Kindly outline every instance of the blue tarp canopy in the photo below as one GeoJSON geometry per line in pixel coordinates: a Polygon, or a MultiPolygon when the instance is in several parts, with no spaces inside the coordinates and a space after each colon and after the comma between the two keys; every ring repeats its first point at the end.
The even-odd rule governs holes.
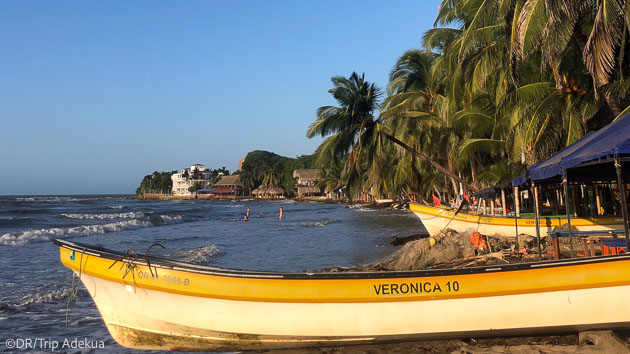
{"type": "Polygon", "coordinates": [[[630,154],[630,113],[620,118],[596,132],[590,132],[580,139],[572,144],[561,150],[546,160],[533,165],[522,175],[513,179],[512,182],[514,186],[518,186],[526,184],[528,180],[537,181],[548,180],[561,175],[564,169],[568,169],[576,167],[586,162],[596,160],[610,155],[621,154],[630,154]]]}
{"type": "Polygon", "coordinates": [[[206,188],[202,189],[199,189],[194,192],[201,193],[209,193],[215,190],[215,188],[206,188]]]}

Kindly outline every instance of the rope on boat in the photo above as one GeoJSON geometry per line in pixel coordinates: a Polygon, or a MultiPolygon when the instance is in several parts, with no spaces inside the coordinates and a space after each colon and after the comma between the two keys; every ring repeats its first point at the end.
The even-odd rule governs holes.
{"type": "Polygon", "coordinates": [[[443,233],[450,224],[455,217],[463,208],[468,202],[464,199],[463,198],[462,202],[451,218],[445,226],[441,231],[440,233],[443,233]]]}
{"type": "MultiPolygon", "coordinates": [[[[121,265],[121,270],[123,266],[125,266],[125,271],[122,277],[123,281],[129,273],[131,273],[133,282],[133,289],[135,294],[136,292],[136,288],[135,271],[137,266],[135,262],[138,257],[137,253],[134,249],[130,248],[126,252],[125,256],[129,256],[129,260],[128,260],[125,265],[121,265]],[[132,251],[133,253],[133,259],[129,252],[132,251]]],[[[123,259],[123,263],[126,263],[124,261],[123,259]]]]}
{"type": "Polygon", "coordinates": [[[79,268],[79,273],[78,277],[77,277],[75,271],[71,274],[73,274],[72,281],[72,285],[69,297],[68,298],[66,310],[65,325],[66,329],[68,327],[69,317],[70,306],[72,299],[76,298],[76,297],[78,293],[78,283],[77,278],[78,278],[80,281],[82,274],[82,267],[83,269],[82,262],[83,256],[86,250],[85,246],[81,252],[81,254],[79,268]]]}
{"type": "MultiPolygon", "coordinates": [[[[159,243],[154,243],[148,247],[145,253],[144,258],[145,262],[146,262],[152,277],[154,277],[152,269],[150,263],[148,259],[148,254],[151,248],[155,246],[158,246],[164,249],[166,249],[167,248],[159,243]]],[[[155,269],[155,277],[157,277],[157,266],[155,269]]]]}

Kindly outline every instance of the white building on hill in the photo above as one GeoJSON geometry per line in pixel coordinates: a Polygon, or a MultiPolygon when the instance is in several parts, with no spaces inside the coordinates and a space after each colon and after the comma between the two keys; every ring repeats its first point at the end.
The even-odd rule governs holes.
{"type": "Polygon", "coordinates": [[[212,174],[203,164],[195,164],[188,168],[183,169],[178,173],[176,173],[171,176],[173,182],[172,191],[172,195],[193,195],[188,189],[196,184],[200,184],[204,188],[209,187],[212,182],[212,174]]]}

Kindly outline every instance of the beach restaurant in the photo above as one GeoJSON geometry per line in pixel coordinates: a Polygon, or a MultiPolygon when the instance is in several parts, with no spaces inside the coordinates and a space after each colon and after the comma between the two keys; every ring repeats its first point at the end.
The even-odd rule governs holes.
{"type": "Polygon", "coordinates": [[[622,117],[596,132],[590,132],[580,139],[542,162],[533,165],[522,175],[512,180],[515,196],[519,196],[519,188],[530,188],[533,193],[533,202],[536,224],[536,235],[540,243],[540,195],[541,187],[560,186],[567,219],[567,231],[558,231],[548,233],[553,238],[555,255],[559,258],[558,245],[558,237],[570,237],[571,255],[573,257],[573,236],[584,238],[585,254],[594,255],[592,242],[601,242],[604,253],[611,247],[615,250],[621,251],[630,249],[629,225],[626,182],[630,181],[630,114],[622,117]],[[576,215],[576,200],[578,192],[592,197],[584,199],[584,208],[596,215],[601,215],[604,211],[601,203],[603,191],[609,191],[616,200],[613,209],[614,214],[623,217],[623,230],[575,232],[571,226],[571,217],[576,215]],[[587,241],[590,241],[591,253],[586,249],[587,241]],[[625,235],[625,240],[618,239],[616,235],[625,235]]]}

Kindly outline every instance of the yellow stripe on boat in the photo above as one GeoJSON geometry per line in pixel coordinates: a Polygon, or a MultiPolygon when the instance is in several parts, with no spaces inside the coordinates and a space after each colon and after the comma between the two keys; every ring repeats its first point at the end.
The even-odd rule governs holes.
{"type": "MultiPolygon", "coordinates": [[[[459,232],[477,231],[485,235],[508,236],[515,236],[516,224],[518,224],[518,232],[531,235],[536,235],[534,218],[521,218],[481,215],[474,215],[461,212],[455,215],[455,210],[451,210],[440,207],[427,206],[416,203],[410,203],[409,208],[421,221],[431,235],[435,235],[446,227],[453,229],[459,232]]],[[[623,219],[614,217],[595,217],[591,218],[571,218],[571,225],[581,231],[605,231],[623,228],[623,219]]],[[[557,227],[567,223],[567,219],[563,217],[557,217],[541,216],[540,221],[541,235],[545,235],[557,227]]]]}
{"type": "MultiPolygon", "coordinates": [[[[135,286],[175,294],[245,301],[280,302],[370,302],[417,301],[505,295],[519,293],[529,293],[622,285],[630,284],[628,276],[630,260],[592,264],[574,264],[561,267],[504,272],[488,270],[484,273],[441,276],[388,278],[332,279],[281,279],[218,275],[212,275],[160,268],[152,269],[154,277],[146,266],[136,265],[133,277],[130,273],[123,279],[125,268],[121,262],[108,270],[113,261],[84,254],[82,273],[113,282],[133,286],[135,276],[135,286]]],[[[79,272],[80,256],[75,256],[74,261],[70,260],[71,250],[61,248],[61,260],[64,265],[79,272]]]]}
{"type": "Polygon", "coordinates": [[[141,257],[132,258],[110,250],[57,240],[62,263],[79,275],[98,308],[109,331],[118,343],[131,348],[169,350],[200,351],[262,350],[276,348],[293,348],[382,341],[506,335],[529,333],[570,331],[603,328],[630,328],[630,310],[625,300],[630,290],[630,255],[626,255],[464,269],[402,272],[342,273],[277,273],[223,269],[189,264],[153,257],[149,258],[151,266],[141,257]]]}

